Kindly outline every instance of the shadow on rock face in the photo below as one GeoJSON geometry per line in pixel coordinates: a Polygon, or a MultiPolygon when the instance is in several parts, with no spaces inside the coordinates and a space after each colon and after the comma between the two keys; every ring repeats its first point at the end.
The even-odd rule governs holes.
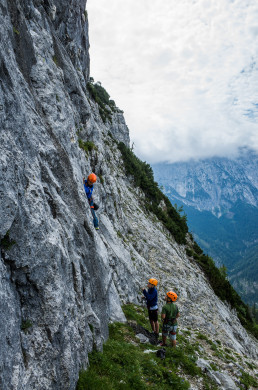
{"type": "Polygon", "coordinates": [[[141,334],[145,336],[149,339],[150,344],[155,345],[157,345],[157,340],[154,334],[148,331],[148,330],[141,326],[136,323],[137,322],[132,321],[128,321],[129,326],[132,328],[136,335],[137,334],[141,334]]]}

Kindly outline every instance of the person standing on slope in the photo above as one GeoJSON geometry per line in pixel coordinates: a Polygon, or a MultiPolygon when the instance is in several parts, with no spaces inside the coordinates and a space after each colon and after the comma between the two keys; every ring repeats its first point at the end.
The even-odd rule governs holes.
{"type": "Polygon", "coordinates": [[[165,297],[166,304],[162,307],[161,318],[163,322],[162,333],[162,341],[161,346],[167,346],[166,343],[167,335],[171,340],[172,347],[176,347],[176,339],[177,323],[177,319],[180,315],[177,305],[174,303],[177,299],[177,294],[172,291],[168,291],[165,297]]]}
{"type": "Polygon", "coordinates": [[[150,324],[156,339],[156,341],[158,341],[159,333],[158,312],[158,295],[157,291],[155,287],[157,286],[158,282],[156,279],[152,278],[150,279],[149,279],[147,287],[148,287],[148,291],[147,292],[145,288],[142,288],[142,291],[145,297],[147,305],[150,324]]]}
{"type": "Polygon", "coordinates": [[[96,211],[99,207],[93,200],[92,193],[94,188],[94,184],[97,180],[97,176],[93,173],[91,173],[86,180],[83,177],[83,182],[85,191],[90,207],[93,218],[93,223],[96,230],[99,230],[99,224],[97,216],[96,218],[95,209],[96,211]]]}

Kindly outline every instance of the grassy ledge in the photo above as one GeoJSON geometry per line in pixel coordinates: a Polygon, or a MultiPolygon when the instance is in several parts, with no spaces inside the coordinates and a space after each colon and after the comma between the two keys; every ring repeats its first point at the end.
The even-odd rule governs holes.
{"type": "Polygon", "coordinates": [[[102,353],[95,351],[89,354],[89,366],[87,370],[80,371],[79,379],[77,385],[77,390],[125,390],[133,389],[142,390],[148,389],[165,390],[171,389],[178,390],[190,389],[190,384],[188,379],[192,378],[201,379],[203,388],[210,390],[216,390],[217,388],[213,382],[206,376],[196,364],[198,347],[196,343],[192,345],[189,340],[189,336],[187,332],[182,332],[178,337],[178,341],[179,347],[175,349],[171,348],[166,348],[166,358],[163,360],[156,356],[156,352],[160,347],[149,344],[141,344],[136,337],[132,328],[132,323],[140,325],[150,330],[146,309],[132,304],[128,304],[123,307],[124,312],[128,321],[126,324],[118,323],[111,324],[109,328],[110,333],[108,341],[104,345],[102,353]],[[145,353],[146,349],[151,352],[145,353]]]}

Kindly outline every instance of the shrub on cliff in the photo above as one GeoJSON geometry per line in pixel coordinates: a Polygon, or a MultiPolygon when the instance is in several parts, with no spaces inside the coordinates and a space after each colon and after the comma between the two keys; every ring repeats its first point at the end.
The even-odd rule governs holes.
{"type": "Polygon", "coordinates": [[[132,150],[127,147],[124,143],[120,142],[118,146],[122,156],[127,174],[132,176],[134,180],[134,184],[142,189],[146,197],[146,201],[145,206],[147,210],[154,213],[160,221],[161,221],[174,237],[179,244],[185,244],[186,242],[185,236],[188,231],[188,227],[186,221],[186,216],[181,216],[179,212],[174,208],[167,197],[162,193],[154,179],[153,171],[150,165],[136,157],[132,150]],[[162,202],[166,206],[163,208],[159,207],[162,202]]]}
{"type": "Polygon", "coordinates": [[[204,272],[208,279],[213,289],[216,294],[221,300],[226,301],[231,305],[231,307],[236,309],[238,317],[242,325],[248,330],[258,339],[258,327],[251,315],[248,306],[243,302],[226,277],[226,273],[217,268],[212,258],[204,254],[202,250],[195,241],[192,249],[187,248],[187,255],[193,257],[199,265],[204,272]]]}
{"type": "Polygon", "coordinates": [[[110,100],[110,96],[103,86],[102,86],[100,82],[94,83],[94,79],[90,77],[90,82],[87,83],[87,88],[89,92],[92,99],[98,104],[99,108],[99,112],[102,119],[105,124],[107,120],[112,123],[112,112],[118,112],[123,113],[123,111],[119,109],[116,105],[114,100],[110,100]]]}

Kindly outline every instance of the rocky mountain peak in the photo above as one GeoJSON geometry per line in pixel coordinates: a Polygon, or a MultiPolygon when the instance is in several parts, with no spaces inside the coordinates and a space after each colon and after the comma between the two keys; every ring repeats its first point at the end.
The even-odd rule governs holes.
{"type": "Polygon", "coordinates": [[[258,206],[258,174],[257,176],[258,156],[254,151],[244,149],[240,151],[239,157],[229,158],[216,157],[204,160],[169,164],[162,163],[154,165],[154,170],[157,178],[165,188],[166,193],[181,203],[182,202],[188,206],[193,207],[201,211],[211,211],[213,215],[219,217],[229,211],[233,204],[239,201],[247,203],[256,207],[258,206]]]}

